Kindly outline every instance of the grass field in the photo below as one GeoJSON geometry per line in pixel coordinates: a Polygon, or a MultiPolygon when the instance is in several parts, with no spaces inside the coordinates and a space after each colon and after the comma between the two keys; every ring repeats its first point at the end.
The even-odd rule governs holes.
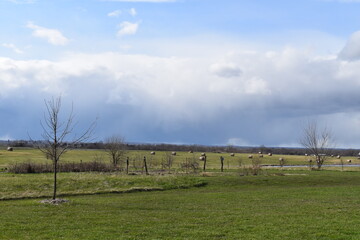
{"type": "Polygon", "coordinates": [[[287,175],[249,176],[241,177],[237,175],[201,177],[209,185],[199,188],[182,189],[156,192],[146,192],[67,197],[72,201],[58,206],[38,204],[39,199],[8,201],[0,201],[0,239],[360,239],[360,176],[358,172],[318,171],[293,171],[287,175]]]}
{"type": "MultiPolygon", "coordinates": [[[[223,174],[218,171],[218,158],[220,154],[208,153],[211,170],[205,173],[189,174],[170,174],[160,175],[154,172],[151,176],[136,175],[132,176],[116,173],[60,173],[59,178],[59,193],[71,202],[59,205],[39,204],[40,198],[20,199],[25,197],[51,196],[51,174],[20,174],[0,173],[0,197],[20,200],[0,200],[0,239],[283,239],[360,239],[360,173],[357,168],[348,168],[347,171],[333,170],[314,171],[294,169],[264,169],[259,176],[241,176],[236,161],[229,157],[225,156],[231,162],[223,174]]],[[[3,167],[9,162],[19,161],[25,158],[40,162],[45,161],[39,153],[33,150],[22,150],[11,152],[0,152],[0,163],[3,167]]],[[[97,151],[73,151],[66,156],[67,161],[91,160],[97,151]]],[[[303,156],[286,157],[293,164],[303,164],[303,156]]],[[[176,158],[177,164],[191,154],[179,152],[176,158]]],[[[244,162],[249,163],[246,155],[240,155],[244,162]]],[[[148,154],[144,152],[132,152],[141,155],[148,154]]],[[[155,157],[160,157],[162,153],[158,152],[155,157]]],[[[274,156],[273,162],[280,156],[274,156]]],[[[264,161],[273,161],[264,157],[264,161]]]]}
{"type": "MultiPolygon", "coordinates": [[[[115,192],[149,191],[158,190],[158,191],[171,189],[186,188],[203,185],[205,183],[201,179],[190,176],[173,175],[175,174],[167,175],[145,176],[143,175],[131,176],[115,173],[60,173],[58,177],[58,192],[61,196],[76,195],[95,194],[115,192]]],[[[4,173],[0,175],[0,200],[9,199],[35,198],[39,197],[50,198],[53,187],[53,174],[6,174],[4,173]]]]}
{"type": "MultiPolygon", "coordinates": [[[[25,162],[50,163],[51,161],[45,158],[40,151],[32,149],[23,149],[16,149],[12,152],[9,152],[4,149],[0,151],[0,169],[4,169],[10,164],[25,162]]],[[[220,156],[225,157],[224,168],[229,170],[232,169],[238,169],[240,165],[242,166],[251,165],[251,159],[247,158],[249,154],[237,154],[232,158],[229,153],[207,153],[207,169],[213,169],[217,170],[220,169],[220,156]]],[[[101,150],[73,150],[64,155],[61,161],[64,162],[69,162],[92,161],[95,159],[100,159],[105,162],[110,162],[109,158],[105,151],[101,150]]],[[[309,157],[292,155],[277,155],[269,156],[265,155],[260,160],[262,165],[279,165],[279,158],[281,157],[285,159],[285,165],[308,165],[307,158],[309,157]]],[[[126,154],[130,157],[131,164],[133,159],[137,159],[140,163],[145,155],[149,163],[149,167],[155,169],[160,167],[160,162],[166,158],[166,152],[162,151],[156,152],[156,155],[150,155],[150,151],[130,151],[126,154]]],[[[173,169],[178,169],[181,163],[185,163],[186,159],[190,160],[193,159],[198,160],[201,153],[176,152],[178,153],[174,158],[173,169]]],[[[346,160],[351,159],[353,164],[360,164],[360,160],[355,157],[343,157],[344,166],[347,166],[346,160]]],[[[325,163],[324,168],[328,164],[341,164],[340,160],[334,157],[328,159],[325,163]]],[[[353,170],[360,170],[360,167],[356,168],[350,168],[353,170]]],[[[203,162],[199,161],[200,167],[202,167],[203,162]]],[[[253,154],[254,158],[257,158],[257,154],[253,154]]]]}

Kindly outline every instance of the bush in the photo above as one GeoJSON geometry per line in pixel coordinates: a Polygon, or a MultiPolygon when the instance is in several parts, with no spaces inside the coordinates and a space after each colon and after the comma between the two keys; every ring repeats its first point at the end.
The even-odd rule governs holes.
{"type": "MultiPolygon", "coordinates": [[[[114,167],[111,165],[96,161],[91,162],[69,163],[60,163],[58,167],[58,172],[107,172],[114,171],[114,167]]],[[[53,164],[43,164],[28,162],[18,163],[9,166],[7,171],[11,173],[48,173],[53,172],[53,164]]]]}
{"type": "Polygon", "coordinates": [[[187,173],[190,172],[194,172],[195,174],[199,168],[199,164],[197,160],[196,160],[194,156],[193,158],[186,158],[186,160],[184,162],[180,163],[180,168],[187,173]]]}
{"type": "Polygon", "coordinates": [[[242,166],[244,167],[240,168],[241,165],[239,165],[239,167],[240,175],[244,176],[251,175],[260,175],[262,171],[261,167],[262,167],[260,158],[256,157],[254,158],[253,158],[251,162],[253,164],[250,166],[242,166]]]}

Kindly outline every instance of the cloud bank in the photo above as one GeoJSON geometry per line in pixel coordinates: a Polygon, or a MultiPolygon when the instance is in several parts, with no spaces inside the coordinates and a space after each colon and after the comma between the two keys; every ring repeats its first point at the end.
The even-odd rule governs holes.
{"type": "Polygon", "coordinates": [[[359,60],[360,58],[360,31],[356,31],[358,32],[353,33],[345,46],[339,54],[339,58],[346,60],[359,60]]]}
{"type": "MultiPolygon", "coordinates": [[[[26,127],[32,129],[41,117],[43,99],[61,94],[69,101],[74,101],[78,117],[84,121],[100,117],[98,133],[101,138],[118,131],[131,141],[167,142],[212,144],[243,143],[251,145],[279,145],[292,144],[296,145],[301,122],[314,117],[335,126],[334,131],[340,134],[348,131],[353,133],[342,136],[343,144],[351,144],[352,139],[359,138],[360,134],[351,131],[360,123],[360,97],[357,90],[360,83],[360,63],[356,55],[348,55],[348,48],[356,47],[359,40],[356,32],[338,56],[319,56],[307,50],[286,47],[278,51],[233,51],[210,57],[168,57],[110,52],[95,54],[68,54],[58,61],[36,60],[20,61],[8,58],[0,58],[0,109],[8,129],[15,129],[12,134],[3,130],[0,135],[21,138],[24,134],[26,127]],[[18,122],[9,120],[23,114],[27,115],[26,122],[18,122]]],[[[136,33],[135,30],[124,30],[124,34],[136,33]]]]}

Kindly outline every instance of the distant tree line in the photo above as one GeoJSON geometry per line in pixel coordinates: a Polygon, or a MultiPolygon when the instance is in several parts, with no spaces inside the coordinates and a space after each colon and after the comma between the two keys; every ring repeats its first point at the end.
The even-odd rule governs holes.
{"type": "MultiPolygon", "coordinates": [[[[266,147],[262,145],[258,147],[254,147],[228,146],[210,146],[193,144],[193,145],[158,144],[138,143],[126,143],[126,150],[135,150],[158,151],[183,151],[206,152],[211,152],[220,153],[224,152],[229,153],[256,153],[261,152],[264,154],[270,153],[274,154],[289,155],[301,155],[310,154],[307,149],[304,148],[266,147]]],[[[10,140],[8,141],[0,141],[0,146],[4,148],[10,146],[15,148],[17,147],[32,148],[34,143],[30,141],[24,140],[16,140],[12,141],[10,140]]],[[[76,143],[70,148],[79,149],[106,149],[106,143],[99,141],[101,142],[76,143]]],[[[348,156],[358,156],[360,149],[335,149],[331,152],[335,155],[348,156]]]]}

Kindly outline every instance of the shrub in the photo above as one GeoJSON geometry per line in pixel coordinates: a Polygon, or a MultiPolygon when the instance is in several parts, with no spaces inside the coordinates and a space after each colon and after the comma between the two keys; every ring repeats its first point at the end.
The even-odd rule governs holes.
{"type": "Polygon", "coordinates": [[[195,158],[195,157],[191,158],[186,158],[186,160],[184,162],[180,163],[180,168],[187,173],[189,172],[193,172],[196,173],[199,168],[199,164],[195,158]]]}
{"type": "MultiPolygon", "coordinates": [[[[90,161],[92,162],[68,163],[60,163],[58,167],[59,172],[107,172],[114,171],[114,167],[112,165],[97,161],[90,161]]],[[[27,162],[22,163],[17,163],[10,165],[7,171],[11,173],[48,173],[53,172],[53,164],[46,164],[27,162]]]]}
{"type": "Polygon", "coordinates": [[[251,162],[251,166],[243,166],[241,169],[241,165],[239,165],[239,169],[240,173],[241,176],[254,175],[260,175],[262,171],[261,166],[262,168],[261,161],[259,158],[252,158],[251,162]]]}

